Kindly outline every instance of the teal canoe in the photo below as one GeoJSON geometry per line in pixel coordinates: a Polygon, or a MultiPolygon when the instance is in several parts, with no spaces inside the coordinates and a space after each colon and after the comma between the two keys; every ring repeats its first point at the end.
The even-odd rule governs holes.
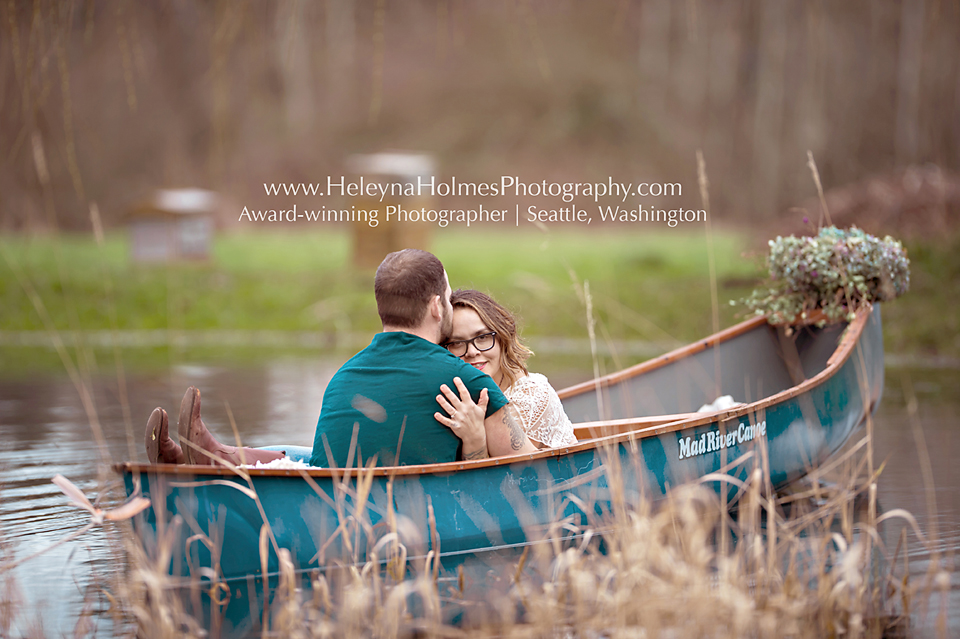
{"type": "MultiPolygon", "coordinates": [[[[505,576],[526,548],[549,539],[578,544],[583,531],[620,507],[662,499],[671,487],[697,480],[710,486],[732,503],[738,496],[737,482],[759,467],[776,490],[799,478],[838,451],[879,403],[883,382],[883,349],[879,307],[862,309],[851,322],[825,326],[772,327],[761,316],[634,367],[559,391],[579,441],[577,445],[498,459],[370,469],[245,469],[246,478],[227,468],[126,463],[117,465],[128,494],[150,497],[153,506],[137,517],[134,526],[148,556],[169,551],[169,573],[192,586],[198,613],[229,635],[255,630],[265,597],[262,585],[279,573],[278,548],[287,550],[295,571],[309,584],[309,576],[376,561],[384,566],[402,557],[401,576],[429,572],[453,604],[447,616],[472,614],[464,602],[484,599],[488,590],[510,581],[505,576]],[[693,412],[724,394],[743,404],[717,412],[693,412]]],[[[286,446],[290,458],[309,458],[309,448],[286,446]]]]}

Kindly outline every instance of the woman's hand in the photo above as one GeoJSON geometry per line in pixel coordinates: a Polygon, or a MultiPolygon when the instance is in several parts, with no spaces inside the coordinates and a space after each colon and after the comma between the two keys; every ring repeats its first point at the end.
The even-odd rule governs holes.
{"type": "Polygon", "coordinates": [[[441,392],[436,398],[441,407],[447,414],[436,412],[435,417],[437,421],[446,426],[463,442],[463,455],[465,460],[481,459],[487,457],[486,436],[484,425],[486,410],[489,399],[487,389],[482,389],[478,403],[473,401],[468,390],[459,377],[455,377],[454,382],[459,392],[459,396],[445,384],[440,387],[441,392]]]}

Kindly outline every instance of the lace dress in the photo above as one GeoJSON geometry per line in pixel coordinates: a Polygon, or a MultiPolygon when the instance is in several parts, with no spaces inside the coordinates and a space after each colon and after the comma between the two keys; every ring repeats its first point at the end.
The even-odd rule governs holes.
{"type": "Polygon", "coordinates": [[[557,394],[544,375],[537,373],[531,373],[513,383],[504,393],[517,410],[520,416],[524,430],[530,439],[550,447],[558,447],[577,443],[572,424],[566,414],[557,394]]]}

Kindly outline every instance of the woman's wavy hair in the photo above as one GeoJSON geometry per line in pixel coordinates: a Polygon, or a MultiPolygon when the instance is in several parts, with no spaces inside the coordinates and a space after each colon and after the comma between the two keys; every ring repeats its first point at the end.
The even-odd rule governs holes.
{"type": "Polygon", "coordinates": [[[451,303],[454,308],[466,308],[474,310],[489,329],[496,332],[496,339],[501,349],[501,367],[508,382],[507,387],[528,373],[525,362],[534,353],[520,341],[514,316],[506,309],[485,293],[471,289],[458,289],[452,293],[451,303]]]}

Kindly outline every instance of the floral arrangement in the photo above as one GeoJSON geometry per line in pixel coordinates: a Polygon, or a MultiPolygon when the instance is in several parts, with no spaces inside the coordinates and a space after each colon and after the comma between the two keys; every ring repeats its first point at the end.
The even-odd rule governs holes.
{"type": "Polygon", "coordinates": [[[816,237],[779,237],[769,242],[770,251],[768,259],[770,278],[765,286],[757,289],[743,302],[757,314],[768,314],[770,323],[813,323],[821,327],[829,321],[852,320],[857,309],[867,303],[891,300],[906,292],[909,287],[909,259],[901,243],[888,236],[881,240],[855,227],[845,230],[831,226],[820,230],[816,237]]]}

